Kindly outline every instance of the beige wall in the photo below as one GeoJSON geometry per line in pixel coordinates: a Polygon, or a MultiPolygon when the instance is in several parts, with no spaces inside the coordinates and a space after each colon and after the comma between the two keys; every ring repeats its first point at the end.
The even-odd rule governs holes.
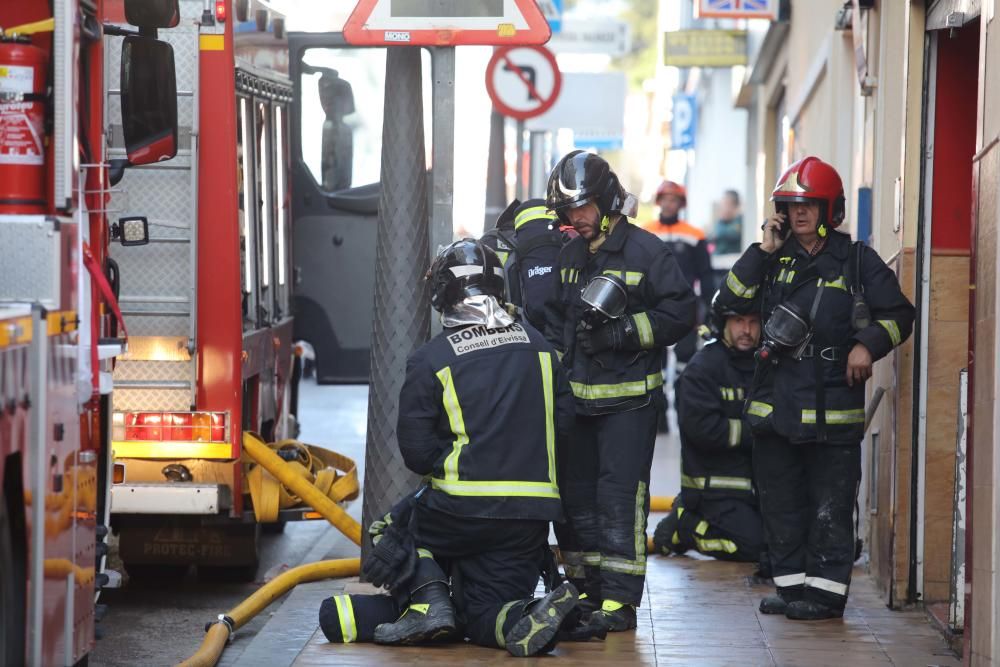
{"type": "MultiPolygon", "coordinates": [[[[871,185],[873,189],[873,245],[884,258],[899,257],[896,267],[904,293],[914,302],[916,297],[915,229],[918,221],[920,118],[919,90],[922,85],[922,58],[911,58],[910,47],[914,42],[923,45],[923,22],[913,21],[908,3],[878,3],[878,10],[869,13],[867,50],[869,74],[875,78],[876,86],[871,102],[872,132],[864,137],[866,152],[872,152],[871,185]],[[916,113],[910,104],[914,86],[917,92],[916,113]]],[[[893,409],[883,411],[880,425],[880,452],[873,453],[880,461],[879,497],[890,500],[880,504],[870,532],[873,571],[880,589],[894,607],[906,601],[910,543],[909,522],[913,404],[913,360],[917,353],[912,337],[899,351],[878,363],[873,383],[885,387],[888,393],[884,399],[893,409]]]]}
{"type": "MultiPolygon", "coordinates": [[[[973,469],[970,482],[973,499],[973,513],[971,528],[973,532],[972,608],[965,611],[972,621],[972,665],[989,665],[991,656],[1000,662],[1000,656],[993,653],[993,633],[999,620],[994,618],[993,599],[998,593],[994,587],[994,543],[998,522],[993,495],[996,490],[994,463],[997,435],[994,426],[996,403],[996,307],[998,186],[1000,182],[1000,149],[995,144],[978,162],[978,215],[976,240],[977,266],[975,341],[974,391],[971,403],[974,410],[973,469]]],[[[1000,62],[995,65],[1000,72],[1000,62]]]]}
{"type": "Polygon", "coordinates": [[[977,161],[974,167],[974,187],[977,194],[975,251],[977,270],[975,308],[975,340],[974,393],[970,405],[974,409],[973,470],[969,480],[973,507],[971,527],[973,531],[972,608],[965,611],[972,623],[970,664],[976,667],[1000,663],[1000,585],[1000,527],[1000,451],[996,429],[997,407],[996,403],[997,301],[1000,290],[998,271],[997,235],[1000,224],[1000,125],[1000,20],[994,16],[999,9],[995,0],[984,0],[981,27],[979,117],[977,132],[977,161]]]}

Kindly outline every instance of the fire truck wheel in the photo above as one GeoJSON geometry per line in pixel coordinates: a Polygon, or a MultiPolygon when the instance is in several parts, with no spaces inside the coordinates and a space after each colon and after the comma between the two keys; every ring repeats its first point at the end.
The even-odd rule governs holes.
{"type": "Polygon", "coordinates": [[[0,657],[5,665],[24,665],[25,607],[24,568],[22,563],[15,561],[11,535],[11,524],[8,519],[6,502],[0,495],[0,574],[0,629],[0,657]]]}

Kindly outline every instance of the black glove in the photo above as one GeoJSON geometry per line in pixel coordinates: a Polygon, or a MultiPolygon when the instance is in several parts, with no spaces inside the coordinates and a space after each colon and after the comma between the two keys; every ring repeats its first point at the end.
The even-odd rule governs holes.
{"type": "Polygon", "coordinates": [[[577,334],[577,344],[587,356],[591,356],[609,349],[617,350],[623,347],[625,339],[625,324],[619,320],[615,320],[595,329],[578,329],[577,334]]]}
{"type": "Polygon", "coordinates": [[[373,537],[374,548],[365,560],[362,570],[364,576],[373,586],[393,589],[403,584],[413,576],[417,562],[417,554],[413,538],[406,529],[394,523],[386,526],[380,534],[373,537]]]}
{"type": "Polygon", "coordinates": [[[405,497],[390,509],[382,518],[372,522],[367,531],[375,544],[377,538],[383,534],[389,525],[395,524],[404,528],[408,527],[410,523],[413,510],[416,505],[417,501],[427,488],[423,486],[415,492],[405,497]]]}

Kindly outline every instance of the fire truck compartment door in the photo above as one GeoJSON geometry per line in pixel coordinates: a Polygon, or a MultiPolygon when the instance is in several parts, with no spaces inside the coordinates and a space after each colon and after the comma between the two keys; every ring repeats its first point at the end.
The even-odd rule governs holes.
{"type": "Polygon", "coordinates": [[[113,514],[166,514],[213,515],[229,508],[231,504],[231,493],[228,486],[217,484],[206,484],[178,482],[166,483],[142,483],[113,485],[111,492],[111,506],[113,514]]]}

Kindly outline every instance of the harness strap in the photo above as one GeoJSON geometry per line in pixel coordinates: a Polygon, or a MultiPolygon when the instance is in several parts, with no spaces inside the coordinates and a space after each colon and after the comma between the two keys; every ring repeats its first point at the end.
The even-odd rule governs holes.
{"type": "MultiPolygon", "coordinates": [[[[813,355],[813,363],[815,384],[817,441],[822,442],[826,440],[825,390],[823,360],[821,355],[813,355]]],[[[826,281],[820,277],[810,312],[809,323],[812,326],[819,308],[826,281]]]]}

